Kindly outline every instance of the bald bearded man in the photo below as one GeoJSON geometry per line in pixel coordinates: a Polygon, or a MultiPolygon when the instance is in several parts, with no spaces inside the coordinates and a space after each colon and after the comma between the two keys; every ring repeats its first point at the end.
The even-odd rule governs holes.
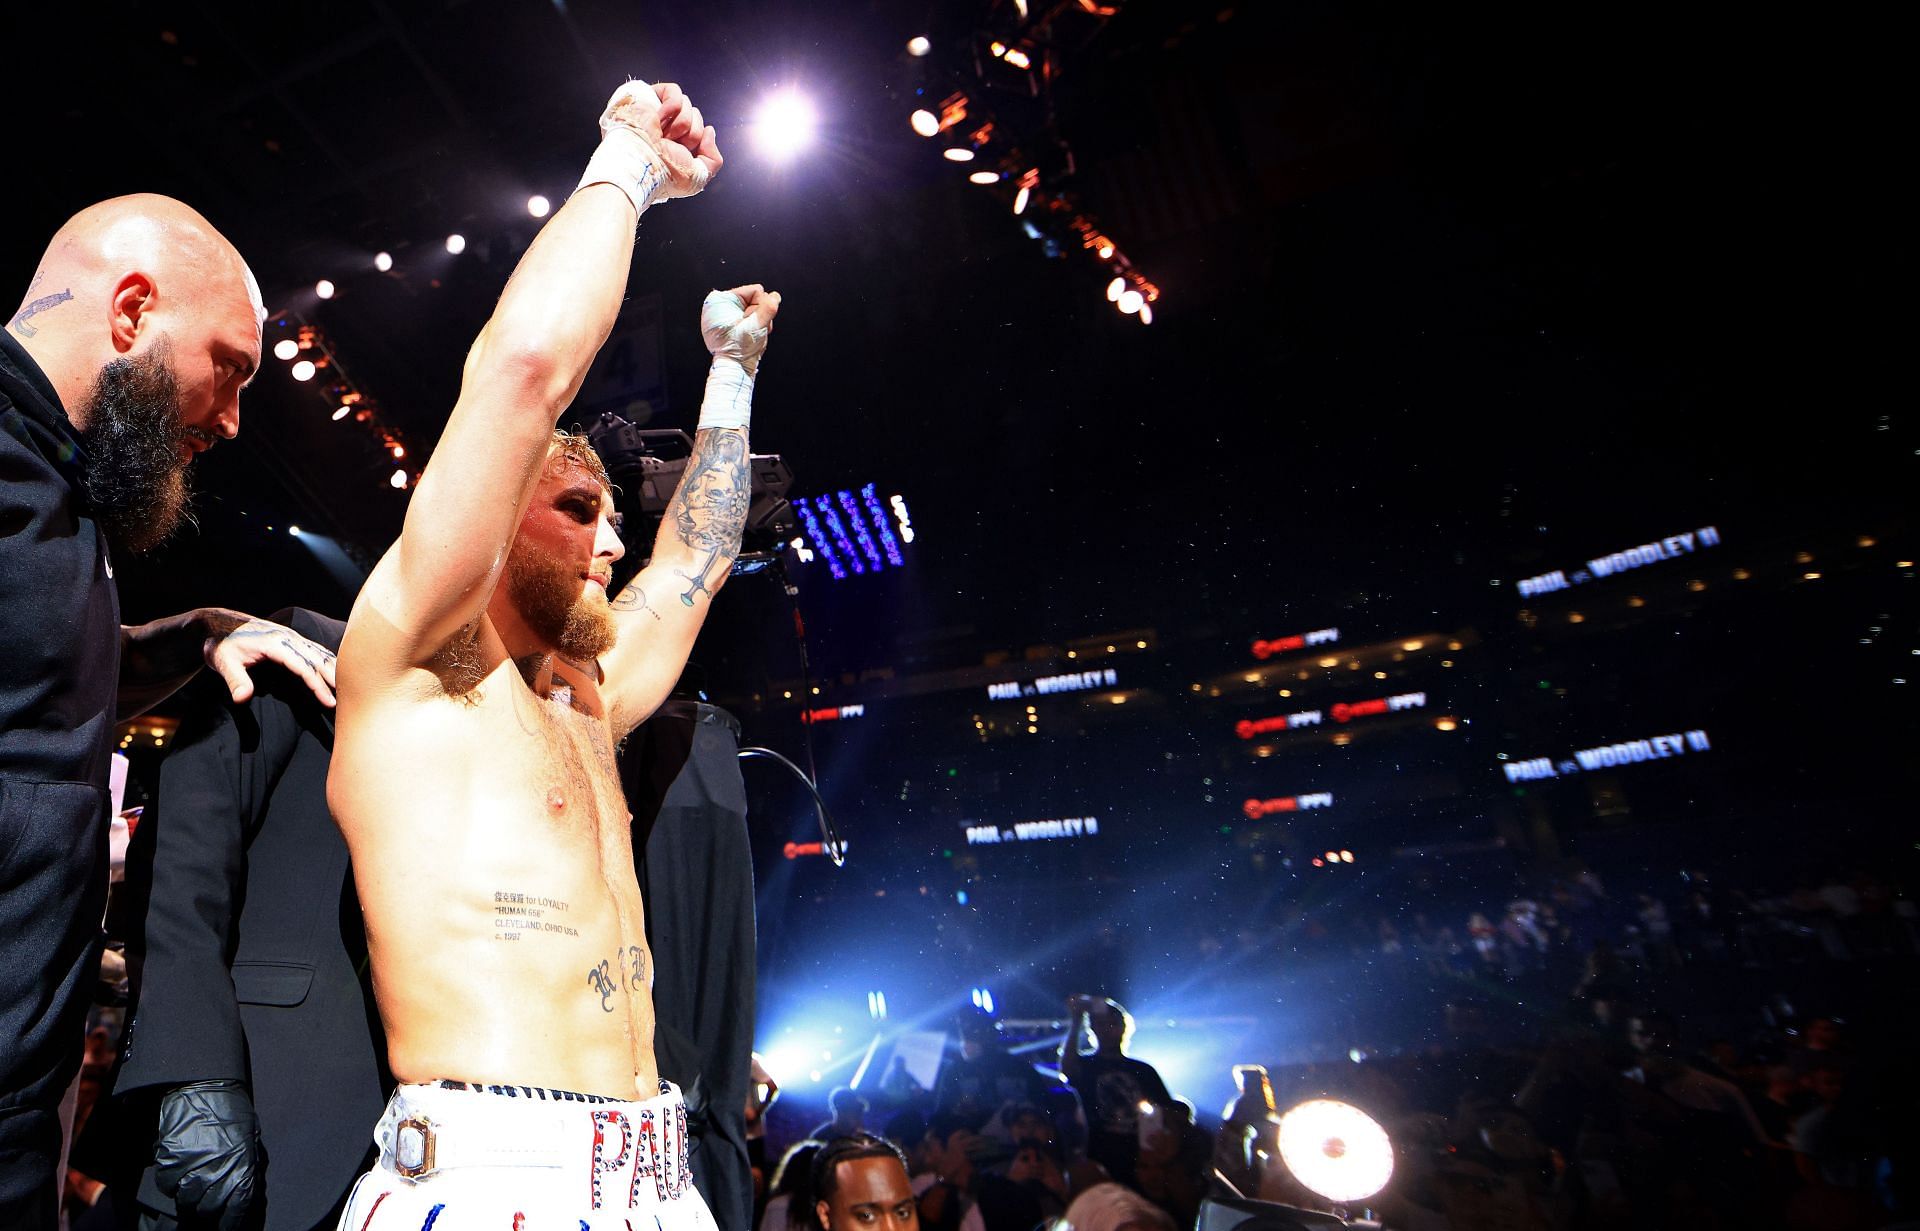
{"type": "Polygon", "coordinates": [[[0,339],[0,620],[0,1228],[36,1231],[56,1225],[60,1140],[58,1105],[80,1062],[88,990],[94,981],[107,878],[108,773],[115,725],[161,701],[206,664],[220,672],[237,702],[252,696],[248,668],[269,660],[299,673],[325,704],[333,704],[333,655],[291,630],[232,611],[207,607],[137,627],[120,626],[113,560],[152,549],[179,525],[188,507],[188,466],[193,457],[239,431],[239,394],[259,365],[264,309],[255,279],[234,247],[197,212],[170,198],[140,194],[83,209],[57,231],[0,339]]]}

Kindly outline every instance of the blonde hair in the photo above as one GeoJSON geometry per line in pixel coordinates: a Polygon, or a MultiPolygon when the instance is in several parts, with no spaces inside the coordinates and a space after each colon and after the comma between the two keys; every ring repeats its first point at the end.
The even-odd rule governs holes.
{"type": "Polygon", "coordinates": [[[551,475],[566,466],[575,466],[585,471],[610,492],[616,491],[605,465],[587,436],[556,427],[551,437],[546,472],[551,475]]]}

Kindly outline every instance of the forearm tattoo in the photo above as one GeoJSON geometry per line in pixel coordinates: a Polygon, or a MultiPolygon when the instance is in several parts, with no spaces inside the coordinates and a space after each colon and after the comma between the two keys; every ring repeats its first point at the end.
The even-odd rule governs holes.
{"type": "Polygon", "coordinates": [[[560,920],[570,908],[567,902],[541,896],[511,891],[496,891],[494,895],[495,940],[516,941],[527,935],[544,933],[578,937],[578,930],[560,920]]]}
{"type": "Polygon", "coordinates": [[[637,579],[629,584],[612,600],[610,606],[617,611],[644,611],[657,623],[662,617],[649,604],[644,590],[638,583],[637,579]]]}
{"type": "Polygon", "coordinates": [[[645,977],[646,963],[644,951],[638,946],[628,946],[622,951],[618,951],[611,957],[601,961],[587,972],[586,981],[591,989],[600,996],[603,1011],[611,1013],[614,1009],[613,996],[618,991],[646,991],[645,977]]]}
{"type": "Polygon", "coordinates": [[[750,499],[747,440],[742,430],[709,428],[698,432],[686,473],[667,509],[667,518],[682,543],[705,558],[692,571],[679,574],[691,583],[679,598],[684,606],[693,607],[698,594],[712,596],[718,568],[722,577],[738,553],[750,499]]]}

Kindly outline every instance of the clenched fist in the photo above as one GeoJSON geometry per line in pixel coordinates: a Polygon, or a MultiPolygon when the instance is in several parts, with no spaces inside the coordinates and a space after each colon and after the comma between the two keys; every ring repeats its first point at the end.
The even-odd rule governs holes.
{"type": "Polygon", "coordinates": [[[758,362],[766,347],[781,301],[780,293],[767,291],[758,283],[726,290],[709,292],[702,304],[701,329],[706,348],[717,358],[725,357],[738,362],[750,375],[757,374],[758,362]]]}
{"type": "Polygon", "coordinates": [[[717,129],[706,125],[701,114],[676,83],[654,85],[636,80],[627,82],[613,93],[598,123],[604,140],[629,132],[646,146],[663,175],[650,194],[651,201],[690,196],[700,192],[724,164],[717,143],[717,129]]]}

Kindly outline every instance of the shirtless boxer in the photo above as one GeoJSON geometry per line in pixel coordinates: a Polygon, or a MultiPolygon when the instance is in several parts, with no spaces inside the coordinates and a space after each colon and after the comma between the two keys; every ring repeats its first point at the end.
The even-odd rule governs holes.
{"type": "Polygon", "coordinates": [[[621,550],[605,473],[586,442],[552,431],[614,323],[627,279],[637,216],[652,201],[696,193],[721,163],[713,131],[676,87],[633,82],[615,94],[582,185],[531,245],[467,358],[461,393],[396,542],[372,573],[352,612],[339,660],[340,715],[327,794],[351,851],[392,1072],[400,1085],[375,1133],[381,1160],[356,1189],[340,1225],[350,1231],[621,1228],[673,1231],[714,1225],[686,1172],[685,1106],[656,1070],[643,909],[613,749],[670,691],[737,550],[749,496],[747,422],[752,379],[780,298],[755,286],[709,295],[700,324],[714,359],[692,456],[646,566],[610,603],[605,586],[621,550]]]}

